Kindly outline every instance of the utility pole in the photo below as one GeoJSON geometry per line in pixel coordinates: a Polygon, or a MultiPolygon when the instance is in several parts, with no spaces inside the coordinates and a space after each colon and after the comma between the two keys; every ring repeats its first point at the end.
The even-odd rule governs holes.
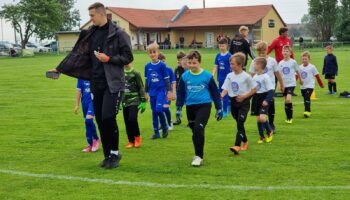
{"type": "Polygon", "coordinates": [[[203,8],[206,8],[205,1],[206,0],[203,0],[203,8]]]}
{"type": "Polygon", "coordinates": [[[2,41],[4,41],[4,37],[3,24],[3,18],[1,18],[1,31],[2,37],[2,41]]]}

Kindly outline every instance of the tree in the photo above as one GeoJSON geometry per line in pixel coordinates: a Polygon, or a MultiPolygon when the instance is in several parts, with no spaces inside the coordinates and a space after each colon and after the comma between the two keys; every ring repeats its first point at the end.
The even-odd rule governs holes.
{"type": "Polygon", "coordinates": [[[12,24],[16,31],[20,36],[22,48],[25,48],[25,46],[28,42],[30,38],[34,34],[40,39],[50,38],[54,36],[55,32],[59,30],[64,22],[64,18],[62,12],[62,5],[56,0],[22,0],[15,5],[11,4],[4,5],[0,12],[0,16],[12,24]]]}
{"type": "Polygon", "coordinates": [[[341,0],[339,23],[336,30],[336,35],[338,40],[343,41],[350,41],[350,0],[341,0]]]}
{"type": "Polygon", "coordinates": [[[64,23],[60,29],[60,31],[69,31],[74,29],[75,28],[79,28],[80,24],[80,15],[79,10],[75,9],[74,8],[75,0],[58,0],[58,1],[62,6],[62,10],[64,18],[64,23]]]}
{"type": "Polygon", "coordinates": [[[309,7],[309,14],[312,20],[314,20],[315,24],[319,28],[321,35],[321,39],[324,41],[329,41],[333,33],[337,19],[338,5],[337,6],[338,1],[336,0],[310,0],[308,1],[309,7]]]}
{"type": "Polygon", "coordinates": [[[320,40],[321,38],[321,33],[319,27],[317,25],[316,21],[313,17],[308,14],[306,14],[302,17],[301,21],[304,26],[305,26],[306,32],[305,34],[316,38],[316,40],[320,40]]]}

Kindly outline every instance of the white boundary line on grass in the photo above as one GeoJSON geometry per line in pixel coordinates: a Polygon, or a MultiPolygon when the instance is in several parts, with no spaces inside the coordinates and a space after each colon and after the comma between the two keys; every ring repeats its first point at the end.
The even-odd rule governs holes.
{"type": "Polygon", "coordinates": [[[21,171],[0,169],[0,173],[5,174],[23,176],[36,178],[51,179],[72,181],[76,181],[92,183],[98,183],[110,185],[116,185],[133,186],[140,187],[163,188],[175,188],[198,189],[213,189],[220,190],[224,189],[233,190],[260,190],[264,191],[275,190],[350,190],[350,185],[342,186],[251,186],[229,185],[225,185],[203,184],[165,184],[150,182],[137,182],[107,179],[87,178],[81,177],[60,175],[50,174],[40,174],[21,171]]]}

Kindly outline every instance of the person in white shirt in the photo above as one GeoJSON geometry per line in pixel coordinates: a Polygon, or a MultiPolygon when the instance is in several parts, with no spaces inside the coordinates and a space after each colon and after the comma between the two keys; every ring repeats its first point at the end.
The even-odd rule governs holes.
{"type": "Polygon", "coordinates": [[[222,99],[228,94],[231,101],[231,113],[237,124],[237,131],[235,145],[229,149],[236,155],[238,155],[240,150],[248,150],[248,141],[245,130],[244,124],[246,120],[248,113],[250,109],[250,97],[256,92],[255,85],[250,75],[243,70],[244,63],[246,58],[243,53],[237,53],[230,57],[230,62],[231,68],[233,72],[228,74],[222,87],[223,90],[221,94],[222,99]],[[243,141],[243,147],[240,146],[243,141]]]}
{"type": "MultiPolygon", "coordinates": [[[[284,90],[283,95],[285,99],[285,111],[287,119],[286,118],[286,123],[288,124],[292,124],[293,122],[293,112],[292,95],[296,86],[296,78],[295,73],[299,77],[300,77],[299,68],[297,62],[293,59],[291,57],[292,50],[290,46],[287,45],[283,47],[283,55],[284,59],[279,63],[279,69],[281,73],[284,84],[285,89],[284,90]]],[[[300,82],[300,85],[303,85],[303,80],[299,78],[300,82]]]]}
{"type": "MultiPolygon", "coordinates": [[[[273,57],[271,57],[267,54],[267,50],[268,46],[266,42],[259,42],[256,47],[259,57],[263,57],[267,59],[267,63],[266,67],[264,71],[270,78],[272,82],[274,90],[273,91],[273,97],[274,97],[275,90],[276,86],[276,79],[280,85],[280,89],[283,94],[284,90],[284,85],[281,74],[280,74],[277,62],[273,57]]],[[[269,124],[271,128],[275,134],[276,130],[274,123],[275,113],[275,103],[274,98],[272,98],[270,102],[267,103],[269,103],[268,110],[268,118],[269,124]]],[[[252,76],[253,77],[256,73],[256,71],[254,67],[254,62],[252,62],[249,71],[252,76]]]]}
{"type": "Polygon", "coordinates": [[[314,90],[315,84],[315,76],[318,82],[318,83],[321,88],[325,88],[317,69],[314,65],[310,63],[310,59],[311,57],[310,53],[306,51],[307,52],[303,52],[301,57],[302,61],[303,64],[299,66],[300,74],[302,79],[304,83],[301,87],[301,92],[304,99],[304,109],[305,107],[304,113],[304,117],[307,118],[311,116],[311,100],[310,98],[314,90]]]}
{"type": "Polygon", "coordinates": [[[260,138],[259,136],[258,144],[262,144],[264,142],[270,143],[273,138],[273,132],[267,119],[268,109],[270,103],[273,96],[274,86],[269,76],[265,71],[267,63],[266,57],[259,57],[255,59],[253,64],[255,69],[256,74],[254,75],[253,80],[256,86],[256,95],[255,93],[252,99],[251,114],[252,115],[257,117],[257,124],[260,138]],[[265,129],[267,133],[267,137],[263,134],[265,129]]]}

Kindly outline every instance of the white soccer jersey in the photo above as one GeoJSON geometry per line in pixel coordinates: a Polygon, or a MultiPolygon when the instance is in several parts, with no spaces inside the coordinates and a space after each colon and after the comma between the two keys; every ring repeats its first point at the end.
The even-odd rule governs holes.
{"type": "Polygon", "coordinates": [[[300,74],[303,81],[303,86],[302,84],[301,89],[314,88],[315,84],[315,76],[319,74],[318,70],[317,69],[314,65],[310,64],[309,65],[305,67],[306,66],[300,65],[299,68],[300,74]]]}
{"type": "MultiPolygon", "coordinates": [[[[276,85],[275,80],[275,75],[274,73],[279,71],[278,65],[277,61],[273,58],[272,57],[268,57],[267,60],[267,64],[265,70],[265,72],[270,78],[274,88],[275,88],[276,85]]],[[[249,72],[255,74],[256,74],[256,72],[254,68],[254,59],[251,63],[249,72]]]]}
{"type": "Polygon", "coordinates": [[[294,59],[291,59],[287,61],[283,60],[278,64],[279,68],[284,84],[285,87],[295,87],[296,85],[296,79],[295,74],[298,70],[299,72],[299,67],[297,63],[294,59]]]}
{"type": "Polygon", "coordinates": [[[250,92],[252,88],[256,87],[251,77],[247,72],[243,71],[239,74],[238,75],[233,72],[232,72],[228,74],[222,87],[223,90],[227,90],[230,97],[235,97],[239,95],[244,95],[250,92]]]}
{"type": "Polygon", "coordinates": [[[272,83],[272,81],[269,76],[269,75],[265,73],[266,74],[262,74],[258,75],[259,74],[254,75],[253,80],[255,83],[257,91],[258,94],[265,93],[271,90],[274,90],[275,88],[272,83]]]}

